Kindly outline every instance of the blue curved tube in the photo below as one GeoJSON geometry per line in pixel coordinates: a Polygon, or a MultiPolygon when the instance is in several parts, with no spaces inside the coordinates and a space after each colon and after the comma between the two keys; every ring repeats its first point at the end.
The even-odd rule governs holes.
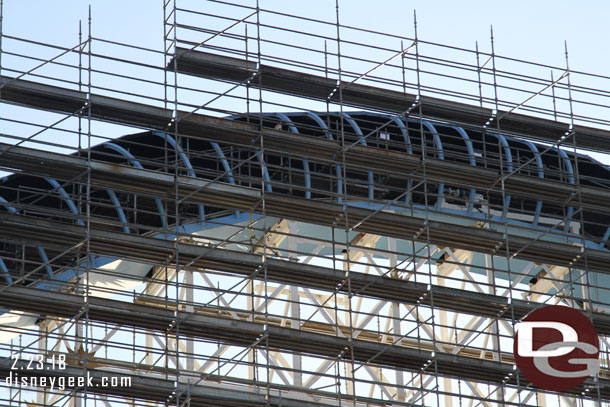
{"type": "Polygon", "coordinates": [[[46,264],[45,269],[50,279],[54,279],[54,275],[51,267],[49,264],[49,260],[44,249],[41,245],[37,245],[36,248],[43,263],[46,264]]]}
{"type": "MultiPolygon", "coordinates": [[[[312,112],[306,112],[304,115],[310,118],[316,122],[324,131],[326,136],[330,140],[334,140],[333,136],[329,131],[328,127],[324,121],[316,114],[312,112]]],[[[340,165],[336,165],[337,188],[338,200],[337,198],[338,203],[342,203],[342,200],[341,196],[343,192],[343,183],[342,170],[340,165]]]]}
{"type": "MultiPolygon", "coordinates": [[[[534,153],[536,162],[538,169],[538,178],[544,178],[543,164],[539,152],[538,148],[534,144],[529,141],[525,140],[517,140],[520,142],[528,146],[529,149],[534,153]]],[[[542,200],[538,200],[536,206],[536,208],[533,225],[537,225],[540,217],[542,206],[542,200]]]]}
{"type": "MultiPolygon", "coordinates": [[[[476,166],[476,161],[472,141],[468,135],[463,128],[455,126],[450,126],[460,134],[466,145],[469,157],[469,162],[471,166],[476,166]]],[[[476,192],[476,189],[471,189],[469,195],[468,214],[471,214],[474,207],[474,200],[476,192]]]]}
{"type": "Polygon", "coordinates": [[[222,164],[224,169],[228,176],[229,182],[229,183],[233,185],[236,183],[235,182],[232,171],[227,159],[223,152],[218,143],[214,142],[210,142],[217,155],[221,161],[222,164]]]}
{"type": "MultiPolygon", "coordinates": [[[[406,152],[409,154],[413,154],[412,146],[411,143],[406,126],[402,120],[399,116],[391,116],[386,114],[366,112],[366,115],[376,117],[378,117],[394,121],[394,122],[400,130],[404,140],[406,148],[406,152]]],[[[362,114],[361,112],[357,114],[362,114]]]]}
{"type": "MultiPolygon", "coordinates": [[[[235,181],[231,168],[225,155],[218,143],[214,142],[210,142],[210,143],[217,155],[220,160],[223,167],[228,177],[228,180],[230,184],[235,185],[235,181]]],[[[240,211],[234,211],[237,215],[240,211]]]]}
{"type": "Polygon", "coordinates": [[[110,189],[106,189],[106,191],[109,196],[118,215],[120,220],[123,224],[123,231],[128,234],[130,233],[130,229],[127,225],[127,220],[123,210],[121,206],[117,196],[114,191],[110,189]]]}
{"type": "MultiPolygon", "coordinates": [[[[139,169],[144,169],[138,160],[128,151],[124,148],[114,143],[106,142],[102,146],[113,150],[117,152],[129,160],[130,164],[139,169]]],[[[168,228],[167,220],[161,199],[157,197],[158,198],[154,198],[164,229],[168,228]]]]}
{"type": "MultiPolygon", "coordinates": [[[[412,146],[411,143],[406,126],[402,120],[394,115],[393,120],[399,128],[402,134],[408,154],[413,154],[412,146]]],[[[407,193],[405,197],[405,204],[408,205],[411,201],[412,193],[411,189],[413,184],[412,178],[409,178],[407,182],[407,193]]]]}
{"type": "Polygon", "coordinates": [[[605,242],[610,238],[610,226],[609,226],[606,231],[602,238],[602,241],[605,242]]]}
{"type": "MultiPolygon", "coordinates": [[[[305,196],[306,199],[311,199],[311,175],[310,171],[309,162],[307,159],[302,159],[303,166],[305,179],[305,189],[306,187],[305,196]]],[[[289,128],[292,133],[299,134],[298,128],[294,124],[292,120],[284,113],[272,113],[265,115],[272,117],[276,117],[288,124],[289,128]]]]}
{"type": "MultiPolygon", "coordinates": [[[[357,136],[359,136],[360,142],[363,146],[367,146],[366,140],[363,138],[364,136],[358,124],[346,113],[342,113],[343,117],[352,128],[357,136]]],[[[372,171],[368,171],[368,198],[372,201],[374,198],[374,174],[372,171]]]]}
{"type": "MultiPolygon", "coordinates": [[[[503,135],[500,135],[492,133],[486,133],[489,135],[498,139],[503,148],[505,152],[507,169],[509,173],[513,171],[513,167],[512,154],[510,147],[506,139],[503,135]]],[[[503,212],[508,210],[510,206],[511,196],[506,194],[505,201],[505,207],[503,212]]]]}
{"type": "Polygon", "coordinates": [[[77,222],[80,226],[84,226],[84,222],[80,217],[79,211],[67,193],[55,179],[47,178],[43,178],[56,190],[57,190],[61,197],[66,203],[73,214],[77,216],[77,222]]]}
{"type": "MultiPolygon", "coordinates": [[[[9,285],[13,283],[13,280],[3,260],[0,257],[0,270],[2,273],[6,281],[9,285]]],[[[7,201],[2,197],[0,197],[0,203],[12,214],[16,214],[17,212],[16,208],[12,206],[8,205],[8,201],[7,201]]]]}
{"type": "MultiPolygon", "coordinates": [[[[413,154],[412,146],[408,132],[404,122],[397,116],[391,116],[386,114],[376,113],[368,113],[367,111],[367,115],[392,120],[400,130],[405,144],[407,154],[413,154]]],[[[412,179],[408,179],[407,184],[407,192],[405,198],[405,205],[407,205],[411,202],[412,192],[411,190],[413,183],[412,179]]]]}
{"type": "MultiPolygon", "coordinates": [[[[423,126],[431,132],[437,151],[437,157],[442,160],[444,160],[444,154],[441,140],[435,127],[428,121],[422,120],[421,122],[423,126]]],[[[444,183],[439,183],[438,185],[437,200],[436,207],[440,208],[444,199],[444,183]]],[[[408,122],[416,123],[420,123],[420,121],[416,119],[409,118],[408,122]]]]}
{"type": "MultiPolygon", "coordinates": [[[[235,184],[234,178],[230,167],[226,158],[219,145],[215,142],[211,142],[212,147],[213,147],[221,161],[224,168],[229,177],[229,181],[231,184],[235,184]]],[[[261,165],[263,176],[266,182],[266,188],[265,188],[267,192],[272,192],[272,187],[268,170],[260,152],[256,149],[255,153],[259,162],[261,165]]],[[[234,119],[240,116],[229,116],[230,119],[234,119]]]]}
{"type": "Polygon", "coordinates": [[[407,150],[408,155],[409,154],[413,154],[412,146],[411,144],[410,137],[409,137],[407,129],[404,123],[399,117],[395,116],[392,119],[396,124],[399,128],[403,136],[407,150]]]}
{"type": "MultiPolygon", "coordinates": [[[[168,134],[160,132],[154,131],[153,130],[152,134],[160,137],[167,141],[177,152],[184,164],[190,177],[196,178],[197,177],[188,157],[184,152],[181,146],[177,144],[174,138],[168,134]]],[[[205,214],[203,205],[198,204],[198,209],[200,221],[205,219],[205,214]]]]}
{"type": "Polygon", "coordinates": [[[13,284],[13,280],[3,260],[3,259],[0,258],[0,271],[4,277],[5,280],[8,285],[13,284]]]}
{"type": "MultiPolygon", "coordinates": [[[[66,203],[73,214],[77,215],[77,223],[81,226],[85,225],[83,221],[80,217],[79,211],[67,193],[55,179],[45,178],[46,181],[56,190],[57,190],[61,197],[66,203]]],[[[39,254],[43,263],[46,263],[45,269],[49,277],[53,280],[54,276],[51,266],[48,264],[49,260],[44,249],[41,245],[37,245],[36,247],[39,254]]]]}
{"type": "Polygon", "coordinates": [[[16,214],[18,213],[17,209],[9,204],[7,200],[0,196],[0,204],[3,204],[0,206],[4,206],[11,214],[16,214]]]}
{"type": "Polygon", "coordinates": [[[272,187],[268,169],[260,151],[261,150],[256,150],[256,155],[258,160],[261,165],[263,171],[263,175],[266,182],[265,186],[267,187],[265,188],[267,192],[272,192],[272,187]]]}
{"type": "MultiPolygon", "coordinates": [[[[568,180],[571,184],[575,184],[574,169],[570,160],[566,152],[558,148],[559,153],[563,160],[566,168],[568,172],[568,180]]],[[[564,231],[569,232],[572,216],[574,211],[574,207],[568,207],[566,224],[564,226],[564,231]]]]}
{"type": "MultiPolygon", "coordinates": [[[[9,204],[7,200],[0,196],[0,204],[6,208],[11,214],[18,214],[17,209],[9,204]]],[[[48,259],[46,252],[41,245],[37,245],[36,248],[43,263],[48,263],[48,259]]],[[[9,285],[12,283],[12,279],[8,273],[6,266],[1,258],[2,263],[0,265],[4,275],[4,271],[6,271],[5,279],[10,279],[9,285]]],[[[54,278],[53,274],[52,269],[49,264],[45,265],[45,269],[50,278],[54,278]]]]}
{"type": "Polygon", "coordinates": [[[264,118],[265,117],[274,117],[280,119],[283,123],[284,121],[288,125],[289,129],[292,133],[298,134],[299,132],[293,121],[284,113],[263,113],[264,118]]]}

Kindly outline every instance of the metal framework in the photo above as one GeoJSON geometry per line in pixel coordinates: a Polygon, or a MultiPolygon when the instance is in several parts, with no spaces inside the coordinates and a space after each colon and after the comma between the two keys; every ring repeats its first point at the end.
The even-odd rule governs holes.
{"type": "Polygon", "coordinates": [[[0,387],[1,405],[56,406],[610,406],[610,170],[591,155],[609,153],[610,77],[570,70],[568,60],[562,68],[497,55],[491,35],[489,51],[464,49],[420,40],[415,22],[412,36],[397,36],[341,24],[339,4],[328,22],[261,8],[257,2],[163,0],[163,49],[152,49],[91,36],[92,16],[71,49],[3,33],[0,1],[0,163],[5,176],[0,181],[0,379],[17,373],[31,384],[0,387]],[[601,374],[569,392],[549,392],[533,387],[516,369],[512,352],[514,324],[545,304],[566,304],[588,315],[601,337],[601,374]],[[49,385],[84,376],[92,378],[81,385],[49,385]]]}

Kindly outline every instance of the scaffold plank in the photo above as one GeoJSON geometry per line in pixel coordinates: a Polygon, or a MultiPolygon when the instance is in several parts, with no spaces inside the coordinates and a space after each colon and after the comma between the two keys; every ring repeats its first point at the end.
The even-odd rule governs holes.
{"type": "MultiPolygon", "coordinates": [[[[425,182],[434,182],[498,193],[504,192],[516,197],[529,197],[564,206],[569,204],[578,193],[582,199],[579,203],[583,208],[602,213],[610,213],[610,207],[604,203],[610,200],[610,190],[581,185],[577,188],[574,184],[516,174],[501,179],[501,174],[496,170],[426,157],[425,182]]],[[[0,83],[2,87],[1,101],[20,104],[35,108],[72,114],[90,104],[92,117],[102,120],[162,131],[174,132],[171,110],[94,94],[87,100],[85,93],[44,84],[1,77],[0,83]]],[[[255,148],[261,132],[258,125],[204,115],[181,112],[178,126],[180,134],[194,138],[255,148]]],[[[350,169],[369,170],[403,178],[424,179],[424,172],[421,157],[404,153],[354,144],[345,152],[346,164],[350,169]]],[[[263,128],[266,150],[335,164],[342,153],[339,141],[311,137],[273,129],[263,128]]]]}
{"type": "MultiPolygon", "coordinates": [[[[495,130],[497,118],[501,118],[498,127],[503,132],[546,142],[556,143],[560,141],[564,145],[573,145],[573,138],[563,136],[573,133],[577,134],[577,146],[610,153],[609,141],[610,137],[609,131],[578,125],[571,129],[569,124],[501,110],[496,113],[491,109],[423,95],[419,100],[416,95],[347,82],[342,84],[341,102],[346,105],[401,114],[417,103],[421,105],[422,113],[425,117],[450,121],[480,128],[486,125],[495,130]]],[[[169,62],[167,69],[173,70],[175,65],[177,72],[208,78],[240,82],[254,73],[260,76],[249,85],[256,87],[260,86],[264,89],[324,101],[339,102],[338,80],[263,64],[255,70],[243,60],[206,52],[177,48],[176,57],[169,62]]]]}
{"type": "MultiPolygon", "coordinates": [[[[344,208],[339,204],[309,200],[278,193],[267,193],[265,197],[265,211],[267,215],[312,223],[330,227],[347,227],[357,231],[423,242],[429,237],[431,243],[484,253],[505,255],[531,261],[607,273],[607,266],[610,262],[610,252],[593,248],[523,236],[518,234],[502,232],[504,225],[497,225],[498,230],[493,230],[494,223],[489,221],[490,229],[424,219],[406,214],[398,214],[348,206],[344,208]],[[348,215],[346,224],[345,211],[348,215]]],[[[24,170],[36,174],[67,180],[77,179],[90,171],[91,182],[99,187],[156,197],[170,197],[177,193],[179,199],[184,199],[188,202],[201,203],[257,213],[262,211],[260,190],[202,179],[182,176],[175,177],[171,174],[97,161],[88,162],[81,158],[8,145],[0,145],[4,167],[24,170]]]]}
{"type": "MultiPolygon", "coordinates": [[[[86,307],[88,318],[99,321],[171,333],[179,326],[180,334],[204,339],[217,340],[237,346],[254,346],[263,338],[269,342],[269,347],[292,352],[299,352],[332,358],[353,357],[358,362],[414,371],[419,371],[467,380],[496,384],[515,384],[518,376],[511,364],[463,356],[442,353],[396,345],[392,346],[376,342],[304,331],[296,329],[207,315],[202,315],[150,306],[94,297],[85,298],[72,294],[44,291],[19,287],[11,287],[2,291],[6,306],[18,308],[31,312],[40,312],[69,318],[77,314],[86,307]]],[[[600,389],[604,398],[610,396],[610,383],[606,384],[607,379],[600,379],[600,389]]],[[[570,391],[580,395],[582,385],[570,391]]],[[[527,380],[520,375],[520,386],[526,385],[527,380]]],[[[591,379],[585,384],[590,385],[591,379]]]]}
{"type": "MultiPolygon", "coordinates": [[[[518,320],[539,307],[539,303],[513,299],[509,302],[506,297],[426,284],[350,271],[350,287],[346,283],[345,271],[335,269],[270,258],[264,264],[259,255],[222,249],[202,250],[199,246],[157,238],[129,235],[95,228],[88,231],[90,250],[99,255],[163,265],[176,249],[180,252],[179,266],[190,269],[226,272],[259,279],[262,268],[266,267],[267,278],[271,281],[285,284],[302,285],[312,288],[335,291],[408,304],[420,304],[446,310],[491,318],[509,319],[513,317],[518,320]]],[[[23,216],[1,215],[0,220],[0,231],[4,240],[15,241],[29,240],[62,250],[77,244],[86,237],[85,227],[23,216]]],[[[592,320],[600,334],[610,334],[610,315],[593,311],[592,320]]],[[[5,302],[8,298],[2,293],[5,302]]]]}

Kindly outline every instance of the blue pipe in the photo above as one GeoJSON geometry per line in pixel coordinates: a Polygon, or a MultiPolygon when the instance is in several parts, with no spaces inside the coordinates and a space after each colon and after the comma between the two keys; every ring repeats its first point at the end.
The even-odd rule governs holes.
{"type": "MultiPolygon", "coordinates": [[[[342,113],[347,123],[351,126],[355,133],[359,137],[360,143],[364,146],[368,145],[367,144],[363,134],[358,124],[346,113],[342,113]]],[[[374,197],[374,174],[372,171],[368,171],[368,183],[369,181],[368,190],[368,198],[373,201],[374,197]]]]}
{"type": "Polygon", "coordinates": [[[400,129],[407,148],[407,153],[409,154],[413,154],[412,146],[411,143],[406,126],[402,120],[396,116],[392,118],[394,119],[393,120],[400,129]]]}
{"type": "Polygon", "coordinates": [[[80,226],[84,226],[84,222],[80,217],[79,211],[67,193],[59,183],[55,179],[47,178],[43,178],[56,190],[57,190],[62,199],[64,200],[73,214],[77,216],[77,222],[80,226]]]}
{"type": "Polygon", "coordinates": [[[368,112],[364,113],[356,113],[359,115],[364,115],[386,119],[392,120],[400,130],[404,140],[406,148],[406,152],[409,154],[413,154],[412,146],[408,132],[404,122],[397,116],[391,116],[386,114],[376,113],[371,113],[368,112]]]}
{"type": "Polygon", "coordinates": [[[5,280],[8,285],[13,284],[13,280],[3,260],[3,259],[0,258],[0,271],[4,277],[5,280]]]}
{"type": "Polygon", "coordinates": [[[610,238],[610,226],[609,226],[606,231],[602,238],[602,241],[605,242],[610,238]]]}
{"type": "MultiPolygon", "coordinates": [[[[129,160],[130,164],[139,169],[145,169],[136,158],[128,151],[124,148],[114,143],[106,142],[101,146],[108,148],[117,152],[129,160]]],[[[164,229],[168,228],[167,220],[161,199],[157,197],[158,198],[154,198],[158,211],[160,215],[162,224],[164,229]]]]}
{"type": "MultiPolygon", "coordinates": [[[[177,144],[174,138],[168,134],[156,131],[152,131],[152,134],[162,138],[168,142],[177,152],[184,164],[187,169],[187,173],[193,178],[197,178],[196,174],[192,166],[188,157],[184,152],[181,146],[177,144]]],[[[205,214],[203,205],[198,204],[198,208],[199,216],[200,220],[205,220],[205,214]]]]}
{"type": "MultiPolygon", "coordinates": [[[[404,141],[407,149],[407,154],[413,154],[412,146],[411,143],[406,126],[402,120],[394,115],[393,120],[399,128],[403,136],[404,141]]],[[[407,193],[405,197],[405,204],[408,205],[412,200],[412,193],[411,189],[412,189],[413,182],[410,177],[407,182],[407,193]]]]}
{"type": "MultiPolygon", "coordinates": [[[[215,142],[211,142],[212,147],[213,147],[221,161],[224,168],[229,177],[229,181],[231,184],[235,184],[232,172],[227,160],[219,145],[215,142]]],[[[262,172],[266,182],[266,188],[265,188],[267,192],[272,192],[272,187],[270,178],[269,173],[267,167],[259,150],[254,151],[261,166],[262,172]]],[[[229,116],[229,119],[234,119],[240,116],[229,116]]]]}
{"type": "MultiPolygon", "coordinates": [[[[575,176],[574,169],[570,160],[566,152],[560,149],[557,149],[564,162],[564,164],[568,172],[568,179],[571,184],[575,184],[575,176]]],[[[574,207],[570,206],[569,205],[567,213],[567,220],[564,226],[564,231],[569,232],[572,216],[574,211],[574,207]]]]}
{"type": "MultiPolygon", "coordinates": [[[[428,121],[422,120],[421,122],[424,127],[432,134],[434,142],[436,147],[437,153],[437,157],[442,160],[444,160],[444,154],[441,140],[435,127],[428,121]]],[[[436,207],[440,209],[444,198],[444,183],[439,183],[438,185],[437,200],[436,207]]],[[[409,118],[408,122],[420,124],[420,120],[409,118]]],[[[426,135],[424,133],[424,140],[426,135]]]]}
{"type": "Polygon", "coordinates": [[[6,208],[11,214],[16,214],[18,213],[17,209],[9,204],[7,200],[0,196],[0,204],[6,208]]]}
{"type": "MultiPolygon", "coordinates": [[[[450,126],[460,134],[466,145],[469,156],[469,162],[471,166],[476,166],[476,161],[472,141],[468,135],[463,128],[455,126],[450,126]]],[[[468,212],[469,216],[472,212],[474,207],[474,200],[476,192],[476,189],[471,189],[469,195],[469,201],[467,214],[468,212]]]]}
{"type": "MultiPolygon", "coordinates": [[[[51,266],[48,263],[48,257],[45,250],[41,245],[37,245],[36,248],[43,263],[47,263],[45,267],[45,270],[51,279],[55,278],[54,277],[51,266]]],[[[17,209],[9,204],[7,200],[0,196],[0,204],[6,208],[11,214],[18,214],[17,209]]],[[[7,271],[6,266],[3,261],[0,265],[3,269],[2,271],[6,270],[6,273],[8,273],[8,269],[7,271]]],[[[12,279],[9,274],[5,274],[5,279],[10,279],[11,280],[8,284],[12,283],[12,279]]]]}
{"type": "MultiPolygon", "coordinates": [[[[536,162],[538,169],[538,178],[544,178],[543,164],[539,152],[538,148],[534,144],[529,141],[525,140],[521,140],[517,140],[518,141],[528,146],[528,147],[534,154],[536,162]]],[[[542,208],[542,200],[537,200],[536,208],[533,225],[537,225],[538,223],[542,208]]]]}
{"type": "MultiPolygon", "coordinates": [[[[510,174],[513,170],[513,166],[512,155],[510,147],[506,139],[503,135],[491,133],[486,133],[489,135],[498,139],[505,152],[505,155],[507,164],[507,170],[510,174]]],[[[505,208],[503,212],[505,211],[507,212],[510,207],[511,197],[510,195],[506,195],[505,200],[505,208]]]]}
{"type": "MultiPolygon", "coordinates": [[[[303,166],[305,179],[305,189],[306,187],[305,196],[306,199],[311,199],[311,175],[310,171],[309,162],[307,159],[302,159],[303,166]]],[[[294,124],[292,120],[284,113],[273,113],[269,114],[264,114],[267,116],[276,117],[283,121],[287,123],[289,127],[289,129],[292,133],[299,134],[298,128],[294,124]]]]}
{"type": "MultiPolygon", "coordinates": [[[[328,127],[324,121],[316,113],[310,112],[306,112],[304,115],[312,119],[324,130],[326,138],[330,140],[334,140],[333,136],[329,131],[328,127]]],[[[336,168],[337,186],[338,203],[342,203],[341,195],[343,194],[343,181],[342,170],[340,165],[336,165],[335,168],[336,168]]]]}
{"type": "Polygon", "coordinates": [[[227,159],[223,152],[218,143],[214,142],[210,142],[217,155],[221,161],[222,164],[224,169],[228,176],[229,182],[230,184],[235,185],[235,182],[232,171],[227,159]]]}
{"type": "Polygon", "coordinates": [[[123,210],[117,196],[114,191],[110,189],[106,189],[106,191],[109,196],[118,215],[120,220],[123,224],[123,231],[128,234],[130,233],[130,229],[127,225],[127,220],[123,210]]]}
{"type": "MultiPolygon", "coordinates": [[[[225,170],[229,176],[229,181],[231,184],[235,184],[234,178],[224,154],[217,143],[211,142],[212,146],[221,160],[222,163],[225,170]]],[[[272,192],[272,187],[270,178],[269,173],[267,167],[259,150],[256,150],[255,152],[257,159],[261,165],[263,176],[266,182],[266,188],[265,188],[267,192],[272,192]]],[[[240,116],[229,116],[229,119],[235,119],[240,116]]]]}
{"type": "MultiPolygon", "coordinates": [[[[403,121],[397,116],[390,116],[385,114],[377,113],[368,113],[367,111],[366,115],[375,117],[379,117],[385,119],[389,119],[393,121],[400,130],[405,144],[407,154],[413,154],[411,142],[408,133],[407,129],[403,121]]],[[[412,179],[409,178],[407,182],[407,193],[405,197],[405,205],[407,205],[411,202],[412,192],[411,190],[413,183],[412,179]]]]}
{"type": "Polygon", "coordinates": [[[256,155],[262,169],[264,178],[266,182],[265,184],[265,188],[267,192],[272,192],[272,187],[268,169],[260,151],[261,150],[256,150],[256,155]]]}
{"type": "Polygon", "coordinates": [[[41,245],[37,245],[36,247],[43,264],[46,264],[45,267],[46,272],[50,279],[54,279],[54,275],[51,267],[49,264],[49,260],[45,250],[44,249],[41,245]]]}
{"type": "MultiPolygon", "coordinates": [[[[235,185],[235,180],[231,168],[225,155],[218,143],[214,142],[210,142],[210,143],[217,155],[220,160],[223,167],[228,177],[229,184],[235,185]]],[[[235,211],[235,214],[238,215],[240,211],[235,211]]]]}
{"type": "MultiPolygon", "coordinates": [[[[3,260],[0,257],[0,270],[2,273],[6,281],[9,285],[13,283],[13,280],[3,260]]],[[[0,203],[12,214],[16,214],[17,212],[16,208],[12,206],[8,205],[8,201],[7,201],[2,197],[0,197],[0,203]]]]}

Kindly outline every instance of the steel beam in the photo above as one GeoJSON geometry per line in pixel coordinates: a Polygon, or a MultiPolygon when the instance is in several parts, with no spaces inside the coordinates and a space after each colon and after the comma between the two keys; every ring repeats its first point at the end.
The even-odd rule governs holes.
{"type": "MultiPolygon", "coordinates": [[[[117,258],[129,259],[154,264],[164,264],[178,249],[180,266],[196,270],[214,270],[246,276],[256,275],[256,271],[263,268],[260,255],[222,249],[210,250],[186,243],[96,229],[89,229],[89,242],[92,253],[117,258]]],[[[494,318],[511,318],[511,309],[517,321],[538,307],[538,303],[513,299],[511,303],[505,297],[413,282],[357,272],[350,272],[351,293],[368,297],[409,304],[431,306],[433,298],[434,307],[451,311],[494,318]]],[[[62,251],[86,238],[85,227],[23,216],[1,215],[0,220],[0,234],[5,240],[36,242],[62,251]]],[[[344,271],[335,269],[276,259],[268,257],[266,261],[267,276],[270,281],[332,291],[349,292],[344,271]]],[[[600,334],[610,335],[610,315],[593,312],[593,322],[600,334]]]]}
{"type": "MultiPolygon", "coordinates": [[[[44,84],[1,77],[2,101],[60,113],[73,113],[90,103],[92,118],[162,131],[173,132],[171,110],[94,94],[87,100],[85,93],[44,84]]],[[[253,148],[257,147],[261,130],[258,125],[204,115],[179,112],[179,130],[182,135],[199,139],[253,148]]],[[[402,177],[423,178],[421,156],[360,145],[355,145],[345,152],[346,165],[351,168],[402,177]]],[[[450,185],[500,193],[502,190],[498,171],[429,157],[426,160],[426,182],[440,182],[450,185]]],[[[341,145],[338,141],[307,136],[268,128],[264,128],[265,150],[304,158],[332,163],[342,156],[341,145]]],[[[540,199],[560,205],[567,205],[579,191],[574,184],[514,174],[504,180],[504,191],[514,197],[527,197],[540,199]]],[[[600,188],[580,186],[582,207],[602,213],[610,213],[610,208],[605,204],[610,198],[610,191],[600,188]]]]}
{"type": "MultiPolygon", "coordinates": [[[[338,204],[303,199],[285,194],[266,193],[266,215],[329,226],[340,224],[356,231],[394,237],[414,241],[427,242],[428,235],[432,244],[475,251],[483,253],[515,256],[524,260],[603,272],[607,272],[607,266],[610,262],[610,252],[511,234],[504,233],[502,224],[496,227],[492,222],[488,229],[437,221],[430,221],[406,214],[397,214],[349,206],[345,208],[338,204]],[[347,226],[343,218],[347,212],[348,218],[347,226]]],[[[51,175],[58,179],[73,180],[90,171],[91,183],[96,186],[156,197],[173,197],[176,192],[180,198],[191,202],[252,212],[262,211],[260,190],[251,188],[209,181],[205,179],[179,176],[103,162],[93,161],[87,164],[85,159],[66,155],[1,144],[0,149],[4,166],[40,175],[51,175]]]]}
{"type": "MultiPolygon", "coordinates": [[[[421,106],[423,116],[434,119],[447,120],[481,128],[489,121],[487,125],[496,128],[495,120],[500,117],[500,131],[542,141],[554,143],[570,132],[570,124],[499,110],[496,115],[491,109],[423,95],[419,101],[416,95],[347,82],[342,84],[341,104],[396,113],[402,113],[418,102],[421,106]]],[[[238,83],[247,79],[254,73],[259,75],[259,79],[250,82],[250,86],[257,87],[261,85],[263,89],[325,101],[330,97],[330,101],[339,103],[339,93],[336,79],[265,65],[256,66],[253,62],[206,52],[177,48],[176,58],[172,59],[167,68],[173,71],[174,65],[178,72],[206,78],[219,79],[238,83]]],[[[573,130],[578,136],[578,147],[610,152],[610,147],[607,141],[610,137],[609,131],[584,126],[576,125],[573,130]]],[[[568,138],[561,144],[572,145],[574,139],[568,138]]]]}
{"type": "MultiPolygon", "coordinates": [[[[273,349],[309,354],[331,358],[346,358],[346,349],[353,349],[354,361],[417,372],[437,373],[444,376],[499,385],[506,384],[516,384],[518,374],[511,364],[437,352],[422,349],[410,348],[396,344],[392,346],[376,342],[328,335],[284,327],[207,315],[195,314],[151,306],[93,297],[84,298],[77,295],[31,289],[23,287],[9,287],[2,292],[3,306],[44,314],[70,318],[86,308],[89,319],[162,332],[173,333],[178,326],[181,335],[220,341],[233,345],[248,347],[265,337],[265,342],[273,349]]],[[[610,381],[602,378],[599,382],[602,397],[610,400],[610,381]]],[[[585,384],[569,391],[579,395],[585,386],[591,386],[593,382],[590,378],[585,384]]],[[[527,386],[527,380],[520,376],[520,386],[527,386]]]]}

